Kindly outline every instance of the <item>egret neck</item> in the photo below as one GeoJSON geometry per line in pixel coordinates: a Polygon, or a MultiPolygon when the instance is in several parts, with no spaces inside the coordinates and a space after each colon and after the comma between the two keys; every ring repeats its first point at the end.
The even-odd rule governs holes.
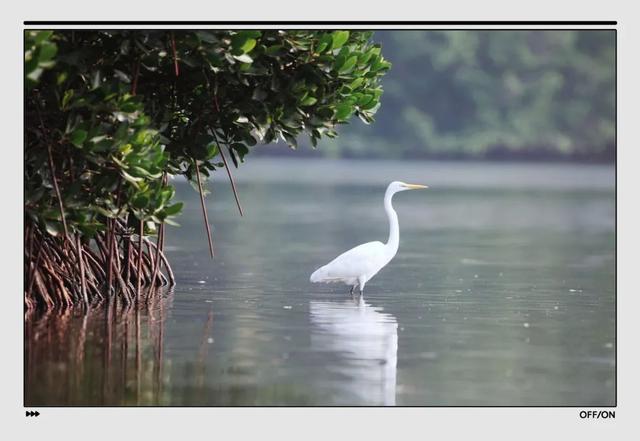
{"type": "Polygon", "coordinates": [[[389,221],[389,235],[388,240],[385,246],[390,259],[397,253],[399,245],[399,226],[397,214],[392,205],[392,199],[397,190],[393,190],[390,186],[385,193],[384,201],[384,205],[389,221]]]}

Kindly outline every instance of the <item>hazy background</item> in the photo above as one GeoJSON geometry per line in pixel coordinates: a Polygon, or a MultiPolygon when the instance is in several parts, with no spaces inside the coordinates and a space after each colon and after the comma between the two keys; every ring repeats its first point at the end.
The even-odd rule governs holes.
{"type": "MultiPolygon", "coordinates": [[[[383,55],[394,64],[383,80],[382,104],[374,124],[368,126],[357,120],[341,127],[339,139],[322,141],[315,152],[303,139],[296,155],[304,154],[333,157],[370,158],[448,158],[547,160],[568,160],[611,162],[615,161],[615,31],[602,30],[578,31],[471,31],[376,31],[373,39],[382,44],[383,55]]],[[[278,148],[261,146],[253,150],[258,154],[294,154],[280,143],[278,148]]]]}

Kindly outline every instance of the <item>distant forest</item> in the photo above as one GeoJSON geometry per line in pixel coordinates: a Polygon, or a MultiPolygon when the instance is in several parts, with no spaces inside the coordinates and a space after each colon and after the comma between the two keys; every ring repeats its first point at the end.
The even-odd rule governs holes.
{"type": "MultiPolygon", "coordinates": [[[[315,152],[304,139],[300,139],[302,153],[316,156],[363,158],[404,158],[563,159],[606,162],[615,161],[615,31],[376,31],[372,39],[382,45],[382,54],[393,64],[382,83],[384,91],[374,123],[369,126],[356,120],[340,128],[340,138],[320,142],[315,152]]],[[[256,154],[284,154],[286,149],[280,142],[280,148],[257,147],[256,154]]]]}

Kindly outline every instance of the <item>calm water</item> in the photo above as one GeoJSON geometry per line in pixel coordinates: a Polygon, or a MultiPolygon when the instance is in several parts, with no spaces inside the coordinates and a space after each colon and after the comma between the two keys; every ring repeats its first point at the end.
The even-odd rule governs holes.
{"type": "Polygon", "coordinates": [[[537,405],[605,406],[615,404],[614,169],[606,166],[362,162],[254,158],[235,172],[245,216],[240,219],[224,172],[217,173],[208,203],[217,257],[210,261],[196,193],[186,184],[178,183],[178,198],[187,201],[181,227],[168,229],[167,250],[179,283],[174,290],[136,310],[111,304],[86,314],[72,311],[27,318],[25,349],[26,406],[49,405],[537,405]],[[393,199],[401,224],[400,249],[394,260],[368,283],[364,299],[350,297],[344,285],[312,285],[307,281],[311,272],[343,251],[367,240],[386,240],[388,229],[381,201],[387,183],[395,179],[430,185],[430,190],[400,193],[393,199]]]}

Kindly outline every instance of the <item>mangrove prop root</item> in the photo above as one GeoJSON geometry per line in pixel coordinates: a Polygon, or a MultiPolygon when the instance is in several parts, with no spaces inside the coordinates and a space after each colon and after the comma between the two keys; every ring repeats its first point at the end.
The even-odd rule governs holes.
{"type": "Polygon", "coordinates": [[[140,224],[139,238],[138,245],[138,255],[137,278],[137,286],[136,299],[136,303],[139,303],[142,283],[142,266],[144,251],[143,247],[144,227],[144,223],[141,219],[140,224]]]}
{"type": "Polygon", "coordinates": [[[198,165],[198,163],[195,159],[193,162],[197,179],[198,188],[199,192],[201,205],[205,227],[205,229],[207,236],[210,254],[210,255],[213,260],[214,256],[213,243],[210,229],[206,207],[204,199],[204,189],[201,181],[200,172],[198,165]]]}
{"type": "Polygon", "coordinates": [[[91,239],[68,235],[54,237],[40,229],[37,225],[29,223],[25,226],[24,245],[24,306],[27,313],[36,309],[48,310],[69,308],[77,305],[87,307],[115,296],[115,300],[127,305],[162,292],[153,288],[160,286],[175,285],[175,279],[162,248],[164,243],[164,227],[159,228],[157,243],[137,234],[134,238],[124,222],[112,221],[106,231],[96,233],[91,239]]]}
{"type": "MultiPolygon", "coordinates": [[[[222,148],[218,143],[218,149],[222,159],[223,159],[224,166],[231,184],[232,189],[234,196],[240,215],[243,216],[243,212],[233,177],[222,148]]],[[[230,154],[234,154],[231,151],[230,154]]]]}

